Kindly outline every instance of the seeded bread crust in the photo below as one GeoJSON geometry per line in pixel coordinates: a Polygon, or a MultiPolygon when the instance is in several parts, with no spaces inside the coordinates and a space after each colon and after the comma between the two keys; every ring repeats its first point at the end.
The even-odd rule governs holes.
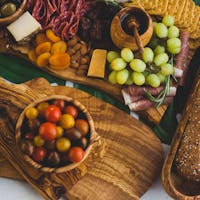
{"type": "Polygon", "coordinates": [[[183,131],[183,136],[178,150],[177,153],[175,161],[175,165],[177,170],[180,175],[189,180],[198,181],[199,183],[200,179],[200,73],[198,73],[198,75],[193,92],[192,93],[186,107],[184,117],[184,126],[182,123],[181,127],[182,126],[179,130],[179,131],[183,131]]]}

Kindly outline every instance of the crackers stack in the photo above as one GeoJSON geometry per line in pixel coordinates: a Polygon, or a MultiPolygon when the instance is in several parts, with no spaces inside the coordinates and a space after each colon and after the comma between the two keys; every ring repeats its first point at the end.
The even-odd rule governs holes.
{"type": "Polygon", "coordinates": [[[193,0],[131,0],[131,2],[128,2],[123,5],[126,6],[137,6],[141,7],[147,11],[150,15],[154,15],[162,17],[165,15],[169,15],[174,16],[175,21],[175,25],[182,31],[186,31],[190,33],[190,40],[189,44],[190,50],[190,56],[192,56],[195,50],[199,47],[200,47],[200,7],[194,4],[193,0]]]}

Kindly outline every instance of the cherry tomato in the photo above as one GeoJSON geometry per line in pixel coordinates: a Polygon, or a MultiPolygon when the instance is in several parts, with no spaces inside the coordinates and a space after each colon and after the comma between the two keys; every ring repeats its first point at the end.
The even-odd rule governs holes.
{"type": "Polygon", "coordinates": [[[45,140],[50,141],[55,139],[57,134],[57,132],[55,124],[54,124],[50,122],[46,122],[42,124],[41,125],[39,129],[39,135],[45,140]]]}
{"type": "Polygon", "coordinates": [[[59,138],[63,136],[64,130],[61,126],[56,126],[57,134],[56,138],[59,138]]]}
{"type": "Polygon", "coordinates": [[[46,120],[51,121],[49,122],[53,122],[55,123],[59,121],[61,116],[61,111],[59,107],[54,105],[49,105],[51,106],[48,106],[44,112],[44,113],[46,120]]]}
{"type": "Polygon", "coordinates": [[[27,109],[25,113],[26,117],[29,119],[36,119],[39,113],[37,109],[33,107],[31,107],[27,109]]]}
{"type": "Polygon", "coordinates": [[[84,156],[84,152],[82,148],[80,147],[72,147],[69,152],[69,155],[68,155],[71,162],[80,162],[83,158],[84,156]]]}
{"type": "Polygon", "coordinates": [[[42,102],[38,104],[37,108],[39,112],[39,113],[43,115],[44,113],[44,112],[49,105],[47,102],[42,102]]]}
{"type": "Polygon", "coordinates": [[[65,151],[69,150],[70,146],[71,148],[71,143],[69,139],[67,138],[61,137],[63,138],[59,138],[56,142],[56,146],[58,151],[63,152],[67,152],[65,151]]]}
{"type": "Polygon", "coordinates": [[[40,138],[42,137],[38,135],[34,137],[34,145],[39,147],[43,146],[45,142],[43,138],[40,138]]]}
{"type": "Polygon", "coordinates": [[[73,116],[75,119],[78,115],[78,111],[77,108],[71,105],[67,106],[66,106],[64,110],[65,115],[66,114],[69,114],[73,116]]]}
{"type": "Polygon", "coordinates": [[[43,161],[47,153],[46,149],[42,147],[36,147],[33,154],[33,160],[37,162],[39,162],[43,161]]]}
{"type": "Polygon", "coordinates": [[[82,136],[84,136],[88,133],[89,129],[89,125],[87,121],[83,119],[77,119],[75,122],[75,127],[81,132],[82,136]]]}
{"type": "Polygon", "coordinates": [[[69,114],[64,114],[63,116],[62,114],[60,121],[60,125],[65,129],[69,129],[73,127],[74,127],[75,121],[73,116],[69,114]]]}
{"type": "Polygon", "coordinates": [[[53,104],[60,108],[62,111],[64,109],[65,105],[65,101],[60,99],[57,99],[53,101],[53,104]]]}

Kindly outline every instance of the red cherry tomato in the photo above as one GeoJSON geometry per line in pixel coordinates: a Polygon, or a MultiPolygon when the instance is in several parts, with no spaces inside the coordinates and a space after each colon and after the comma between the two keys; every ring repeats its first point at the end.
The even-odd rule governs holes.
{"type": "Polygon", "coordinates": [[[64,109],[64,113],[67,114],[69,114],[73,116],[75,119],[78,115],[78,111],[77,108],[71,105],[68,106],[67,105],[64,109]]]}
{"type": "Polygon", "coordinates": [[[80,162],[83,158],[84,156],[84,152],[82,148],[80,147],[72,147],[69,152],[69,155],[68,155],[71,162],[80,162]]]}
{"type": "Polygon", "coordinates": [[[59,121],[62,113],[61,112],[60,108],[59,107],[54,105],[51,105],[47,107],[44,113],[45,117],[47,121],[53,122],[55,123],[59,121]]]}
{"type": "Polygon", "coordinates": [[[51,141],[55,139],[57,135],[57,132],[56,125],[50,122],[46,122],[42,124],[41,125],[39,129],[39,134],[44,140],[51,141]]]}
{"type": "Polygon", "coordinates": [[[46,149],[42,147],[36,147],[33,154],[33,160],[37,162],[39,162],[43,161],[47,153],[46,149]]]}
{"type": "Polygon", "coordinates": [[[57,99],[53,101],[53,104],[60,108],[62,111],[64,109],[65,105],[65,101],[60,99],[57,99]]]}

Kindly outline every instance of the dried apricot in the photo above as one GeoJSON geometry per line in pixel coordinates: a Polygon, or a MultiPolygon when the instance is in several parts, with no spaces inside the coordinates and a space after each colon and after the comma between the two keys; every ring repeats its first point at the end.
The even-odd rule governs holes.
{"type": "Polygon", "coordinates": [[[44,42],[40,44],[36,47],[35,51],[37,55],[40,55],[46,52],[49,52],[51,49],[51,43],[49,42],[44,42]]]}
{"type": "Polygon", "coordinates": [[[37,61],[37,65],[40,67],[44,67],[48,65],[49,61],[49,59],[51,55],[49,52],[46,52],[38,56],[37,61]]]}
{"type": "Polygon", "coordinates": [[[50,57],[49,62],[51,65],[56,66],[64,66],[68,67],[70,64],[70,56],[66,53],[60,53],[58,54],[54,54],[50,57]]]}
{"type": "Polygon", "coordinates": [[[48,29],[47,28],[46,33],[47,38],[53,42],[57,42],[60,41],[60,37],[56,36],[54,32],[50,29],[48,29]]]}
{"type": "Polygon", "coordinates": [[[49,40],[44,33],[38,33],[36,36],[35,40],[36,44],[37,45],[38,45],[44,42],[51,42],[49,40]]]}
{"type": "Polygon", "coordinates": [[[51,52],[52,54],[59,53],[65,53],[67,49],[67,44],[63,41],[59,41],[57,42],[52,45],[51,52]]]}
{"type": "Polygon", "coordinates": [[[37,56],[34,49],[30,50],[28,53],[28,57],[32,62],[36,62],[37,58],[37,56]]]}
{"type": "Polygon", "coordinates": [[[56,70],[63,70],[69,67],[70,66],[62,65],[58,66],[60,65],[49,65],[50,68],[56,70]]]}

